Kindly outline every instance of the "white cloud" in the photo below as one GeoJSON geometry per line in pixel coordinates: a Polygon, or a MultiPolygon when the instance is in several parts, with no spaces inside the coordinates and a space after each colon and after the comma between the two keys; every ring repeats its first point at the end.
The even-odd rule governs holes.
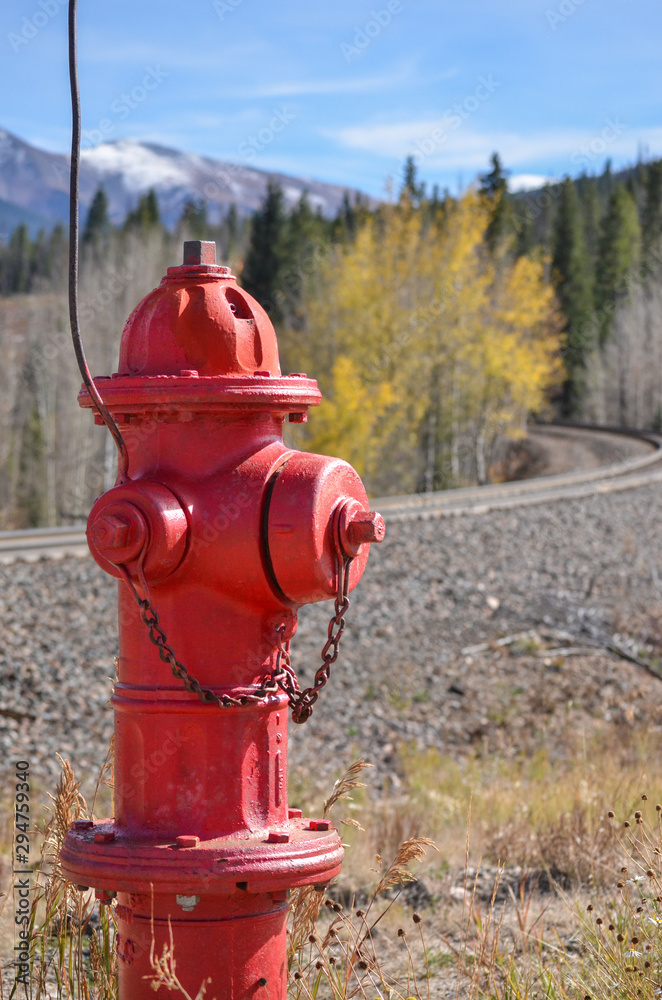
{"type": "MultiPolygon", "coordinates": [[[[295,96],[344,94],[376,91],[420,83],[417,77],[415,61],[408,61],[382,75],[357,77],[339,76],[327,78],[298,81],[271,82],[243,90],[233,90],[233,96],[252,98],[278,98],[295,96]]],[[[453,74],[455,70],[449,70],[449,74],[453,74]]]]}
{"type": "Polygon", "coordinates": [[[103,143],[91,149],[82,151],[81,160],[102,174],[122,173],[127,188],[139,192],[151,187],[185,184],[190,178],[185,165],[174,162],[171,157],[163,156],[145,147],[142,143],[130,140],[121,140],[115,143],[103,143]]]}
{"type": "Polygon", "coordinates": [[[449,113],[440,117],[401,122],[374,122],[323,132],[342,146],[400,160],[413,153],[427,167],[450,170],[463,169],[483,169],[493,151],[498,151],[505,165],[510,167],[566,163],[568,172],[577,173],[584,168],[589,172],[600,169],[608,157],[632,157],[636,152],[637,143],[645,142],[653,154],[662,150],[662,128],[633,128],[617,116],[607,116],[593,128],[550,129],[529,134],[511,131],[481,130],[476,126],[481,113],[480,109],[460,122],[458,115],[449,113]]]}
{"type": "Polygon", "coordinates": [[[557,179],[549,176],[537,174],[518,174],[509,178],[508,184],[509,190],[515,192],[532,190],[540,188],[548,183],[552,183],[557,179]]]}
{"type": "Polygon", "coordinates": [[[329,95],[347,93],[354,93],[379,90],[394,83],[394,78],[390,75],[359,78],[337,78],[303,81],[294,81],[268,84],[243,92],[242,96],[257,98],[274,98],[292,96],[321,95],[329,95]]]}

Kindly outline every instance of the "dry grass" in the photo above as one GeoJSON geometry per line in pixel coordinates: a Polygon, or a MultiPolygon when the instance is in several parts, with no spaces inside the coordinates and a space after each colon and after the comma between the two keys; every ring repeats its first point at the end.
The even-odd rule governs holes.
{"type": "MultiPolygon", "coordinates": [[[[529,760],[452,762],[431,751],[401,750],[398,795],[376,797],[363,782],[368,764],[360,759],[338,780],[324,804],[349,846],[342,876],[326,893],[310,887],[292,892],[289,933],[290,996],[302,1000],[469,998],[473,1000],[637,1000],[662,996],[662,812],[662,780],[650,769],[657,750],[644,735],[626,745],[600,743],[560,762],[540,754],[529,760]],[[414,882],[422,873],[422,891],[414,882]]],[[[63,879],[58,862],[59,846],[72,821],[89,813],[69,764],[62,761],[62,775],[51,801],[49,820],[38,833],[44,846],[35,876],[36,890],[31,915],[33,1000],[114,1000],[116,993],[113,906],[100,907],[63,879]]],[[[179,992],[175,950],[166,948],[162,955],[153,954],[154,986],[179,992]]],[[[297,804],[319,813],[321,793],[298,782],[297,804]]],[[[12,970],[6,961],[0,970],[0,1000],[11,997],[12,970]]],[[[112,776],[109,756],[93,797],[109,795],[112,776]]]]}
{"type": "MultiPolygon", "coordinates": [[[[89,817],[87,805],[68,761],[59,757],[62,770],[55,792],[50,798],[47,823],[35,827],[31,833],[32,849],[40,844],[39,861],[33,865],[32,893],[29,920],[30,942],[30,981],[34,1000],[57,998],[61,1000],[116,1000],[116,961],[114,951],[114,925],[111,913],[105,908],[96,908],[91,892],[82,892],[64,878],[61,870],[59,853],[67,832],[76,819],[89,817]]],[[[16,988],[9,963],[5,962],[4,976],[0,973],[0,998],[12,997],[16,988]]],[[[13,882],[10,882],[6,896],[2,901],[6,916],[12,896],[13,882]]]]}
{"type": "MultiPolygon", "coordinates": [[[[662,775],[651,766],[662,749],[647,734],[622,745],[618,731],[611,746],[603,738],[570,757],[554,761],[542,752],[529,759],[473,758],[460,763],[431,750],[402,749],[398,770],[401,782],[397,794],[374,799],[360,792],[345,811],[367,831],[364,837],[347,828],[342,836],[352,844],[344,876],[358,891],[362,873],[368,870],[374,853],[392,857],[404,840],[424,836],[433,838],[441,854],[430,863],[455,868],[462,867],[467,816],[471,802],[473,852],[488,862],[547,869],[567,886],[605,885],[611,879],[618,850],[606,814],[611,807],[622,816],[633,810],[644,787],[652,798],[662,801],[662,775]]],[[[316,793],[300,791],[300,799],[306,806],[316,793]]]]}

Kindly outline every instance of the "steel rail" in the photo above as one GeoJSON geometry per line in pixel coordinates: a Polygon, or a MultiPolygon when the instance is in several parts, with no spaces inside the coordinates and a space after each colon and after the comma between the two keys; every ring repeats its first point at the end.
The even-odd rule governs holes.
{"type": "Polygon", "coordinates": [[[513,507],[608,492],[618,491],[616,485],[612,490],[608,485],[611,480],[618,480],[619,490],[633,488],[655,481],[657,467],[662,468],[662,435],[635,431],[627,433],[610,428],[601,429],[562,424],[534,425],[528,430],[531,435],[559,436],[569,432],[579,438],[620,435],[648,442],[652,448],[648,454],[625,459],[592,469],[538,477],[526,480],[418,494],[380,498],[370,502],[383,513],[386,521],[393,523],[418,517],[441,517],[451,514],[474,514],[487,512],[498,507],[513,507]]]}
{"type": "MultiPolygon", "coordinates": [[[[619,492],[662,482],[662,435],[610,428],[606,429],[551,424],[532,426],[529,433],[535,436],[557,436],[569,433],[580,439],[619,435],[648,441],[652,450],[647,454],[625,459],[585,471],[577,471],[521,481],[402,496],[389,496],[371,501],[373,507],[380,510],[387,523],[400,523],[414,520],[487,513],[497,509],[507,509],[619,492]]],[[[0,531],[0,564],[17,560],[32,561],[42,558],[59,558],[66,555],[85,556],[88,552],[84,525],[68,527],[43,528],[18,531],[0,531]]]]}
{"type": "Polygon", "coordinates": [[[85,533],[85,527],[81,526],[43,528],[14,531],[0,531],[0,564],[13,562],[17,559],[28,561],[35,561],[41,558],[57,558],[67,555],[83,556],[89,554],[85,533]]]}

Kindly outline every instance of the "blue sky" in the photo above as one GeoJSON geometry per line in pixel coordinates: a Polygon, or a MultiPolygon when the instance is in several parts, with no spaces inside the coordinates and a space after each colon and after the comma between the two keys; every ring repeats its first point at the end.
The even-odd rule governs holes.
{"type": "MultiPolygon", "coordinates": [[[[490,154],[497,149],[514,179],[601,171],[608,156],[616,166],[634,162],[640,150],[662,157],[662,4],[657,0],[462,0],[453,3],[430,0],[324,0],[79,0],[80,69],[86,142],[131,137],[254,166],[358,187],[373,195],[383,195],[389,176],[398,178],[406,154],[416,154],[422,179],[456,191],[487,167],[490,154]]],[[[0,125],[44,149],[65,152],[69,143],[70,116],[66,64],[66,5],[60,0],[0,0],[0,125]]]]}

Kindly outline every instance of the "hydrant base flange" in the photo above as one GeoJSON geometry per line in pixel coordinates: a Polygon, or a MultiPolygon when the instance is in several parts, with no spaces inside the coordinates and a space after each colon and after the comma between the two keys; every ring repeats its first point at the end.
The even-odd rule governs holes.
{"type": "Polygon", "coordinates": [[[115,829],[112,820],[97,821],[85,831],[69,830],[61,852],[62,871],[70,881],[112,891],[131,892],[150,891],[150,886],[157,892],[202,892],[207,895],[227,895],[236,892],[237,884],[250,893],[271,893],[305,885],[326,883],[339,874],[343,855],[341,840],[335,829],[316,830],[309,827],[320,821],[298,818],[277,831],[264,831],[252,837],[224,837],[201,842],[195,846],[182,848],[174,841],[156,843],[136,840],[115,829]]]}

